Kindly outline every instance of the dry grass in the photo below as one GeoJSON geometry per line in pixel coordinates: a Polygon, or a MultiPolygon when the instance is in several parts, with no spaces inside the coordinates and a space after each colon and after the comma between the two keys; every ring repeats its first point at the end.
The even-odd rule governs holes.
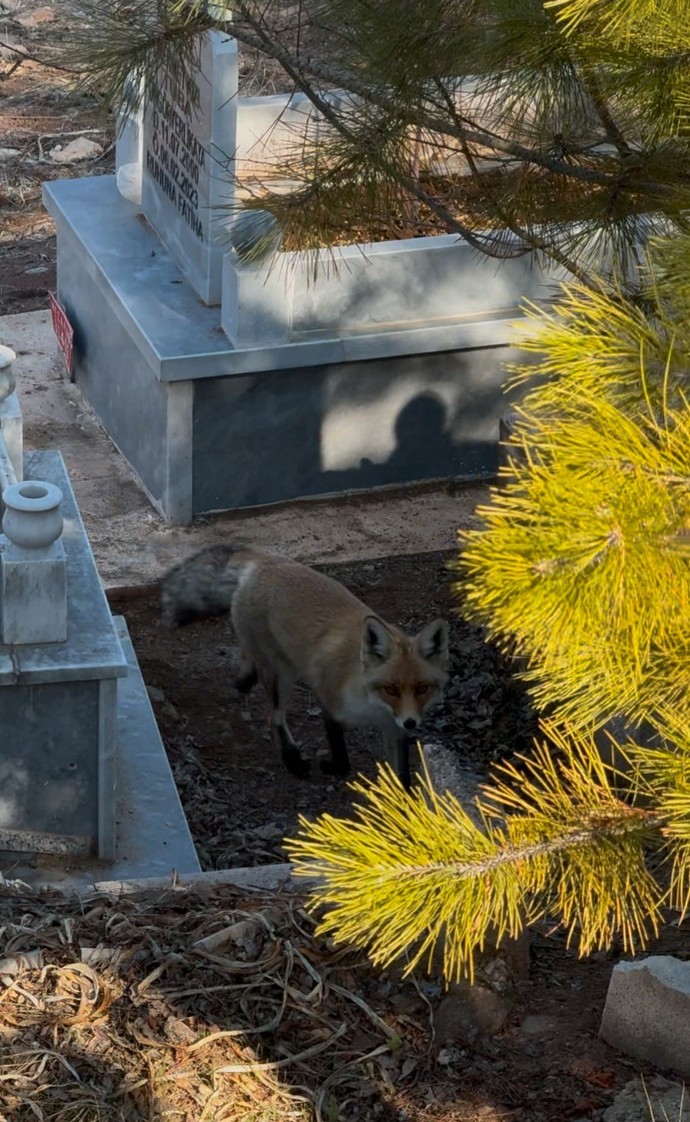
{"type": "Polygon", "coordinates": [[[0,1119],[4,1122],[110,1122],[172,1118],[192,1122],[296,1122],[401,1117],[393,1104],[401,1087],[413,1086],[424,1071],[430,1072],[428,1006],[412,983],[396,990],[421,1009],[421,1016],[400,1015],[380,994],[382,984],[351,951],[335,951],[314,938],[312,925],[295,897],[237,899],[229,889],[195,895],[176,889],[154,898],[98,899],[83,905],[60,897],[18,896],[5,891],[0,897],[0,983],[0,1119]]]}

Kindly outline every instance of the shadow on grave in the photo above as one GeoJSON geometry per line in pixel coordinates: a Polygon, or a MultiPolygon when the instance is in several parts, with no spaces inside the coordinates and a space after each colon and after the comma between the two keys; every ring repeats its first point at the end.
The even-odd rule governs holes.
{"type": "Polygon", "coordinates": [[[202,1118],[252,1119],[256,1122],[310,1122],[315,1118],[357,1122],[375,1118],[387,1122],[426,1117],[430,1104],[465,1110],[463,1117],[499,1118],[505,1106],[488,1083],[461,1074],[468,1061],[458,1058],[458,1069],[438,1066],[428,1015],[441,990],[431,983],[423,994],[413,982],[371,971],[358,952],[330,948],[315,936],[295,897],[237,894],[237,890],[205,888],[197,895],[172,891],[118,899],[66,900],[58,896],[26,897],[0,892],[0,920],[7,938],[5,961],[22,954],[16,986],[7,976],[3,1008],[4,1024],[13,1030],[2,1047],[3,1107],[13,1122],[41,1118],[94,1117],[103,1122],[158,1122],[171,1115],[195,1122],[202,1118]]]}
{"type": "Polygon", "coordinates": [[[498,416],[504,406],[497,385],[501,363],[513,353],[504,347],[452,355],[403,356],[377,363],[367,370],[355,362],[336,367],[267,372],[247,378],[206,379],[195,385],[194,509],[212,511],[429,480],[494,474],[497,466],[498,416]],[[485,378],[489,364],[494,372],[485,378]]]}

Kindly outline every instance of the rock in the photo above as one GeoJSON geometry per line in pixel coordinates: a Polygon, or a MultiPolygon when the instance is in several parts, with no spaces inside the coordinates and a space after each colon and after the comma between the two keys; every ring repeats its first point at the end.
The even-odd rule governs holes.
{"type": "Polygon", "coordinates": [[[0,39],[0,59],[4,61],[11,60],[16,60],[17,56],[29,54],[28,49],[20,43],[16,35],[4,31],[0,39]]]}
{"type": "Polygon", "coordinates": [[[282,836],[283,831],[276,823],[268,823],[263,825],[253,828],[251,832],[256,837],[263,840],[270,840],[282,836]]]}
{"type": "Polygon", "coordinates": [[[247,959],[252,960],[258,956],[265,936],[265,930],[259,921],[251,919],[236,922],[193,943],[193,949],[211,953],[215,953],[232,942],[244,951],[247,959]]]}
{"type": "Polygon", "coordinates": [[[671,956],[652,956],[636,962],[621,962],[613,970],[607,995],[600,1031],[601,1038],[614,1048],[664,1069],[674,1069],[685,1077],[690,1077],[690,961],[682,961],[671,956]]]}
{"type": "Polygon", "coordinates": [[[4,147],[0,147],[0,161],[8,160],[20,155],[20,150],[14,148],[4,147]]]}
{"type": "Polygon", "coordinates": [[[53,162],[66,164],[77,162],[84,159],[91,159],[102,153],[103,149],[101,145],[94,141],[82,136],[72,141],[64,147],[59,145],[50,150],[50,156],[53,162]]]}
{"type": "Polygon", "coordinates": [[[178,722],[180,720],[180,716],[179,712],[175,706],[166,699],[161,706],[161,715],[174,722],[178,722]]]}
{"type": "Polygon", "coordinates": [[[534,1014],[526,1015],[520,1025],[520,1030],[523,1035],[530,1037],[555,1037],[558,1030],[558,1026],[556,1020],[548,1015],[534,1014]]]}
{"type": "Polygon", "coordinates": [[[161,703],[165,702],[165,694],[163,690],[153,685],[148,685],[146,688],[149,698],[152,702],[161,703]]]}
{"type": "Polygon", "coordinates": [[[663,1122],[690,1122],[690,1096],[681,1084],[673,1083],[660,1077],[643,1081],[637,1078],[628,1083],[616,1097],[612,1105],[604,1111],[603,1122],[663,1122]]]}
{"type": "Polygon", "coordinates": [[[55,13],[52,7],[43,6],[25,14],[17,14],[13,16],[14,21],[26,29],[31,29],[46,23],[51,22],[55,19],[55,13]]]}
{"type": "Polygon", "coordinates": [[[451,990],[441,1001],[433,1016],[436,1043],[440,1046],[457,1043],[469,1043],[481,1036],[493,1036],[502,1029],[512,1009],[512,1003],[504,996],[484,987],[463,982],[453,986],[451,990]]]}

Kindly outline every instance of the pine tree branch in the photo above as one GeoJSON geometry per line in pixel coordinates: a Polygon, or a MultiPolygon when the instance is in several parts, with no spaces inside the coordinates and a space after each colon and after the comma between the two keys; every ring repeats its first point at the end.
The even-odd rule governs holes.
{"type": "MultiPolygon", "coordinates": [[[[526,250],[540,251],[546,253],[556,262],[568,271],[586,287],[596,290],[600,287],[596,279],[592,277],[575,262],[551,243],[547,243],[515,222],[496,201],[492,200],[492,206],[495,214],[503,224],[525,243],[526,250]]],[[[461,149],[475,181],[479,182],[479,173],[474,155],[465,140],[461,140],[461,149]]],[[[446,106],[450,113],[455,113],[455,108],[453,102],[448,93],[439,83],[439,91],[446,100],[446,106]]]]}
{"type": "Polygon", "coordinates": [[[633,154],[633,150],[610,112],[598,78],[591,68],[575,64],[581,81],[592,102],[595,110],[601,122],[608,140],[616,147],[622,158],[627,159],[633,154]]]}
{"type": "MultiPolygon", "coordinates": [[[[405,865],[370,865],[369,870],[375,878],[422,878],[440,873],[456,879],[487,877],[502,868],[526,863],[611,839],[624,837],[658,829],[668,822],[668,816],[653,808],[626,807],[618,817],[610,813],[590,827],[581,826],[555,838],[522,846],[508,845],[499,852],[491,856],[467,862],[431,862],[427,864],[405,865]]],[[[312,877],[319,871],[316,865],[303,864],[295,869],[296,874],[312,877]]],[[[295,856],[301,856],[301,845],[293,842],[291,848],[295,856]]]]}
{"type": "MultiPolygon", "coordinates": [[[[279,44],[244,4],[237,4],[236,11],[249,26],[250,30],[236,22],[224,26],[239,40],[269,56],[279,63],[316,106],[318,96],[307,76],[313,77],[337,88],[343,88],[357,97],[405,120],[411,125],[419,125],[433,133],[450,136],[460,141],[499,152],[523,163],[535,165],[553,173],[582,182],[613,188],[622,186],[620,174],[613,175],[551,156],[502,137],[467,118],[457,117],[453,120],[430,113],[418,104],[412,109],[407,108],[382,89],[363,83],[355,73],[340,67],[335,67],[307,53],[291,54],[279,44]]],[[[675,193],[672,186],[656,181],[641,181],[626,185],[626,189],[667,197],[675,193]]]]}
{"type": "MultiPolygon", "coordinates": [[[[519,248],[513,255],[504,250],[496,251],[491,247],[491,242],[500,240],[491,234],[481,235],[464,224],[433,196],[422,188],[412,177],[404,175],[397,169],[389,165],[385,168],[389,174],[414,197],[423,202],[441,219],[449,231],[458,233],[474,248],[486,256],[502,259],[524,255],[526,248],[519,248]]],[[[300,69],[294,65],[286,53],[283,58],[279,60],[285,71],[305,94],[323,117],[338,133],[356,145],[358,138],[333,109],[328,100],[322,97],[306,80],[300,69]]],[[[265,43],[269,46],[273,46],[273,41],[259,22],[253,24],[258,38],[257,49],[262,49],[259,43],[265,43]]],[[[245,18],[249,21],[252,17],[245,13],[245,18]]]]}

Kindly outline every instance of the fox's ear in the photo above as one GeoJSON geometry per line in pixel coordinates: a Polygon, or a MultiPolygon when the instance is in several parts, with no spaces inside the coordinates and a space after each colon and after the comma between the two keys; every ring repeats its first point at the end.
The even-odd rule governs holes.
{"type": "Polygon", "coordinates": [[[370,616],[365,620],[362,637],[361,654],[363,666],[369,667],[385,661],[391,654],[393,643],[393,636],[386,626],[376,617],[370,616]]]}
{"type": "Polygon", "coordinates": [[[445,669],[448,659],[448,647],[449,635],[447,622],[441,619],[437,619],[425,626],[414,639],[414,646],[419,655],[425,660],[436,664],[445,669]]]}

